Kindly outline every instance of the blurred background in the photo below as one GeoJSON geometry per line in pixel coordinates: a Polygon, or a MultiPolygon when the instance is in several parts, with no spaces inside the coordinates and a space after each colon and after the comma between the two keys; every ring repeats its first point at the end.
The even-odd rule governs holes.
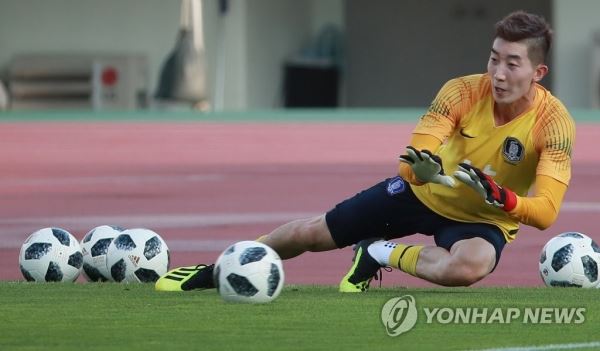
{"type": "Polygon", "coordinates": [[[208,111],[266,110],[287,107],[425,107],[444,82],[458,75],[484,72],[493,35],[493,24],[512,10],[522,9],[544,15],[555,28],[555,42],[550,60],[551,74],[542,82],[571,109],[600,109],[600,0],[508,0],[502,1],[456,0],[149,0],[0,0],[0,108],[11,110],[117,110],[198,109],[208,111]]]}
{"type": "MultiPolygon", "coordinates": [[[[159,230],[173,251],[173,266],[212,262],[218,253],[234,241],[251,240],[294,218],[313,216],[396,171],[397,154],[404,149],[415,123],[444,83],[455,76],[485,72],[494,33],[494,24],[508,13],[521,9],[545,15],[556,31],[550,62],[550,74],[541,82],[566,104],[578,124],[572,186],[563,204],[560,221],[544,234],[527,226],[492,278],[481,283],[540,285],[537,256],[545,239],[564,231],[581,231],[600,241],[595,229],[600,185],[600,154],[594,152],[600,129],[600,0],[594,0],[25,0],[0,0],[0,159],[4,164],[0,177],[0,279],[21,279],[17,263],[18,250],[28,234],[44,226],[64,227],[80,238],[95,225],[110,224],[159,230]]],[[[322,255],[307,254],[285,265],[292,283],[337,284],[352,256],[349,248],[322,255]]],[[[424,284],[403,275],[391,275],[384,284],[424,284]]],[[[430,238],[416,237],[408,243],[428,243],[430,238]]]]}

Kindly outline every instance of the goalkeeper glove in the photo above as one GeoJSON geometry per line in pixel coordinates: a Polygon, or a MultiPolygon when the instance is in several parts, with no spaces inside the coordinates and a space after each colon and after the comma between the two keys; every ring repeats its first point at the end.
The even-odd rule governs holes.
{"type": "Polygon", "coordinates": [[[454,174],[455,177],[478,192],[485,200],[489,204],[501,208],[505,211],[510,211],[516,207],[517,201],[517,197],[515,193],[506,187],[502,187],[495,182],[489,175],[487,175],[477,168],[465,163],[460,163],[457,170],[454,174]]]}
{"type": "Polygon", "coordinates": [[[445,175],[444,172],[441,158],[427,150],[420,151],[411,146],[407,146],[406,151],[408,155],[400,155],[399,160],[410,165],[417,179],[423,182],[431,182],[453,188],[455,185],[455,180],[450,176],[445,175]]]}

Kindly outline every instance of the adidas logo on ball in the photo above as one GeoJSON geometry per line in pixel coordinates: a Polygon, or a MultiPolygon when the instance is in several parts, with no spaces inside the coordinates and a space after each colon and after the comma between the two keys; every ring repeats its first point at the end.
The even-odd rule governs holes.
{"type": "Polygon", "coordinates": [[[135,267],[137,267],[139,263],[140,259],[140,257],[135,255],[128,255],[129,260],[130,260],[135,267]]]}

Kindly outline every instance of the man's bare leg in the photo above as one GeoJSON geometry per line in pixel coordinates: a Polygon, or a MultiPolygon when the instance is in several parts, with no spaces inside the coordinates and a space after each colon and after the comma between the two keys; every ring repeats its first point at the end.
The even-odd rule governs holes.
{"type": "Polygon", "coordinates": [[[260,238],[261,242],[271,247],[279,254],[282,259],[287,259],[295,257],[307,251],[315,252],[332,250],[338,248],[333,240],[325,219],[324,214],[315,217],[297,220],[287,223],[277,228],[269,234],[260,238]]]}
{"type": "Polygon", "coordinates": [[[416,268],[416,276],[437,284],[445,286],[467,286],[473,284],[488,275],[494,267],[496,256],[494,246],[484,239],[477,237],[456,242],[449,251],[443,248],[432,246],[427,246],[422,249],[419,255],[416,268]]]}

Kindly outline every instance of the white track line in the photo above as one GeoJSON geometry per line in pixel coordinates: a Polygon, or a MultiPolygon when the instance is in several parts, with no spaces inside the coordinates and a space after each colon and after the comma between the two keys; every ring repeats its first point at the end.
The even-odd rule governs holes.
{"type": "MultiPolygon", "coordinates": [[[[172,239],[166,238],[167,245],[171,251],[184,252],[220,252],[230,245],[236,242],[246,240],[253,240],[257,237],[247,237],[245,238],[232,238],[227,240],[219,239],[172,239]]],[[[0,249],[20,249],[26,236],[22,237],[15,237],[4,239],[0,243],[0,249]]]]}
{"type": "Polygon", "coordinates": [[[220,174],[189,174],[185,175],[136,175],[114,176],[89,176],[46,178],[16,179],[8,179],[2,180],[2,187],[35,186],[77,185],[113,184],[137,184],[175,182],[201,182],[218,181],[223,180],[224,175],[220,174]]]}
{"type": "MultiPolygon", "coordinates": [[[[233,225],[244,225],[270,223],[279,224],[295,219],[315,216],[318,213],[298,212],[280,212],[276,213],[239,213],[196,215],[168,214],[97,216],[56,217],[37,217],[0,219],[0,249],[9,249],[20,248],[24,239],[35,230],[45,227],[61,227],[73,233],[79,238],[86,232],[97,226],[105,224],[116,225],[126,228],[134,228],[138,227],[149,228],[161,233],[161,229],[167,228],[172,229],[214,227],[233,225]]],[[[236,241],[254,239],[250,238],[236,240],[204,239],[179,240],[167,238],[169,246],[172,250],[181,251],[217,251],[236,241]]]]}
{"type": "Polygon", "coordinates": [[[228,240],[216,239],[193,240],[173,239],[169,239],[167,243],[170,250],[174,251],[185,252],[206,252],[223,251],[227,247],[232,244],[239,241],[246,240],[253,240],[257,237],[247,238],[233,238],[228,240]]]}
{"type": "Polygon", "coordinates": [[[564,202],[561,207],[561,212],[565,211],[566,212],[600,212],[600,202],[564,202]]]}
{"type": "MultiPolygon", "coordinates": [[[[67,229],[77,235],[84,233],[94,227],[105,224],[117,225],[127,228],[143,227],[153,229],[160,233],[161,229],[176,229],[218,227],[232,225],[245,225],[269,223],[281,224],[290,220],[314,216],[319,213],[305,212],[268,212],[264,213],[226,213],[204,214],[159,214],[125,215],[73,216],[4,218],[0,218],[0,249],[19,248],[27,235],[40,228],[53,226],[67,229]]],[[[173,249],[180,251],[210,251],[223,248],[235,240],[217,241],[204,238],[200,240],[169,240],[173,249]]],[[[600,212],[600,202],[565,202],[561,209],[561,213],[600,212]]]]}
{"type": "Polygon", "coordinates": [[[206,214],[159,214],[125,215],[84,216],[62,217],[32,217],[0,219],[0,237],[5,234],[5,230],[1,229],[10,226],[38,225],[49,226],[63,226],[72,230],[87,229],[104,224],[112,224],[130,228],[134,227],[157,228],[183,228],[206,227],[239,224],[247,224],[270,223],[309,217],[317,213],[299,212],[276,212],[274,213],[228,213],[206,214]]]}
{"type": "Polygon", "coordinates": [[[536,346],[525,346],[502,348],[495,348],[476,350],[470,350],[473,351],[539,351],[562,350],[567,350],[587,348],[591,348],[600,347],[600,341],[594,341],[596,342],[578,343],[556,344],[552,344],[536,346]]]}

